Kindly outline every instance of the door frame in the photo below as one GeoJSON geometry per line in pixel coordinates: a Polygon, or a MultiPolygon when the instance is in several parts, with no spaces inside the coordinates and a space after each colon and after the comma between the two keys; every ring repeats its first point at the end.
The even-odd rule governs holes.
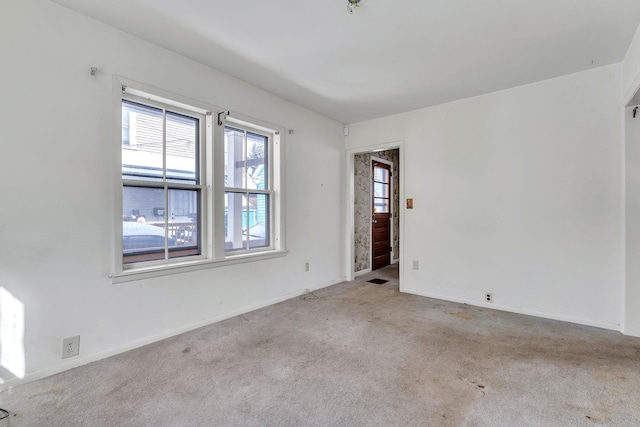
{"type": "MultiPolygon", "coordinates": [[[[377,157],[372,152],[371,159],[370,168],[373,169],[373,161],[389,165],[391,174],[390,179],[390,185],[389,190],[391,195],[391,199],[393,202],[394,187],[393,170],[394,162],[377,157]]],[[[395,217],[394,207],[394,203],[390,202],[390,214],[391,212],[390,221],[390,243],[391,247],[390,256],[390,265],[394,263],[393,238],[394,240],[393,221],[395,217]]],[[[373,260],[374,256],[373,245],[373,227],[370,222],[369,226],[370,244],[370,251],[371,259],[370,257],[371,268],[373,271],[373,260]]],[[[370,198],[369,205],[373,206],[373,189],[370,193],[370,198]]],[[[370,182],[371,184],[372,179],[371,177],[370,182]]]]}
{"type": "Polygon", "coordinates": [[[346,280],[353,281],[355,276],[354,266],[355,242],[355,223],[354,219],[355,211],[355,194],[354,190],[355,178],[354,174],[355,170],[354,155],[360,153],[372,153],[394,149],[399,149],[399,187],[400,210],[398,213],[400,222],[400,242],[399,246],[400,250],[399,265],[399,290],[404,293],[404,282],[403,277],[405,253],[405,225],[403,204],[405,199],[405,183],[404,179],[405,175],[404,144],[403,140],[390,142],[355,148],[347,149],[346,164],[346,175],[348,178],[348,188],[345,214],[346,234],[345,238],[346,254],[345,266],[346,270],[346,280]]]}

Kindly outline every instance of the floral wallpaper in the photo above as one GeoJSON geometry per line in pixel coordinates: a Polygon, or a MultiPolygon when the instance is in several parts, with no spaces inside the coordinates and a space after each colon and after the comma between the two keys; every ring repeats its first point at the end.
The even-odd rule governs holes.
{"type": "Polygon", "coordinates": [[[374,157],[393,162],[392,178],[393,182],[393,216],[392,220],[393,234],[393,260],[399,259],[399,214],[400,210],[399,189],[399,150],[395,149],[373,153],[360,153],[354,155],[354,193],[355,205],[354,209],[355,231],[355,248],[354,271],[357,272],[371,268],[370,235],[371,209],[371,158],[374,157]]]}

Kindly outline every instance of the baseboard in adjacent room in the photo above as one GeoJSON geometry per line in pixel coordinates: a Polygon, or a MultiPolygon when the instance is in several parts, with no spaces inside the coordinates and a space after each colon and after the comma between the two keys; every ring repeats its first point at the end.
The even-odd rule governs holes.
{"type": "Polygon", "coordinates": [[[354,272],[354,277],[358,277],[366,274],[371,272],[373,270],[370,268],[362,270],[361,270],[357,272],[354,272]]]}

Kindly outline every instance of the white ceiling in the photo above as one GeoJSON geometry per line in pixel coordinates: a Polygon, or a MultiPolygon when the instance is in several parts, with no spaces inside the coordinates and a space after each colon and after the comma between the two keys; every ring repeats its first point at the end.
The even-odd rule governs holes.
{"type": "Polygon", "coordinates": [[[640,19],[640,0],[364,0],[351,16],[347,11],[347,0],[52,0],[58,3],[231,75],[343,123],[351,123],[447,102],[622,61],[640,19]]]}

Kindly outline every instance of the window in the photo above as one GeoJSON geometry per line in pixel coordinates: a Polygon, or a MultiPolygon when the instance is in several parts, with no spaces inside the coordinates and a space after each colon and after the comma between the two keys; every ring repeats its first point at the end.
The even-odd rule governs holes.
{"type": "Polygon", "coordinates": [[[269,161],[269,135],[234,126],[224,126],[225,152],[225,250],[229,252],[262,248],[270,246],[269,230],[270,226],[270,201],[272,197],[269,161]]]}
{"type": "Polygon", "coordinates": [[[121,203],[122,222],[117,221],[122,244],[117,246],[114,278],[157,272],[185,269],[284,255],[281,221],[282,190],[280,183],[280,131],[277,127],[260,122],[203,105],[198,106],[124,87],[120,107],[121,203]]]}
{"type": "Polygon", "coordinates": [[[202,254],[201,218],[206,193],[201,175],[200,154],[204,115],[184,111],[154,102],[136,100],[131,97],[122,101],[122,188],[123,223],[122,244],[124,264],[175,258],[202,254]]]}

